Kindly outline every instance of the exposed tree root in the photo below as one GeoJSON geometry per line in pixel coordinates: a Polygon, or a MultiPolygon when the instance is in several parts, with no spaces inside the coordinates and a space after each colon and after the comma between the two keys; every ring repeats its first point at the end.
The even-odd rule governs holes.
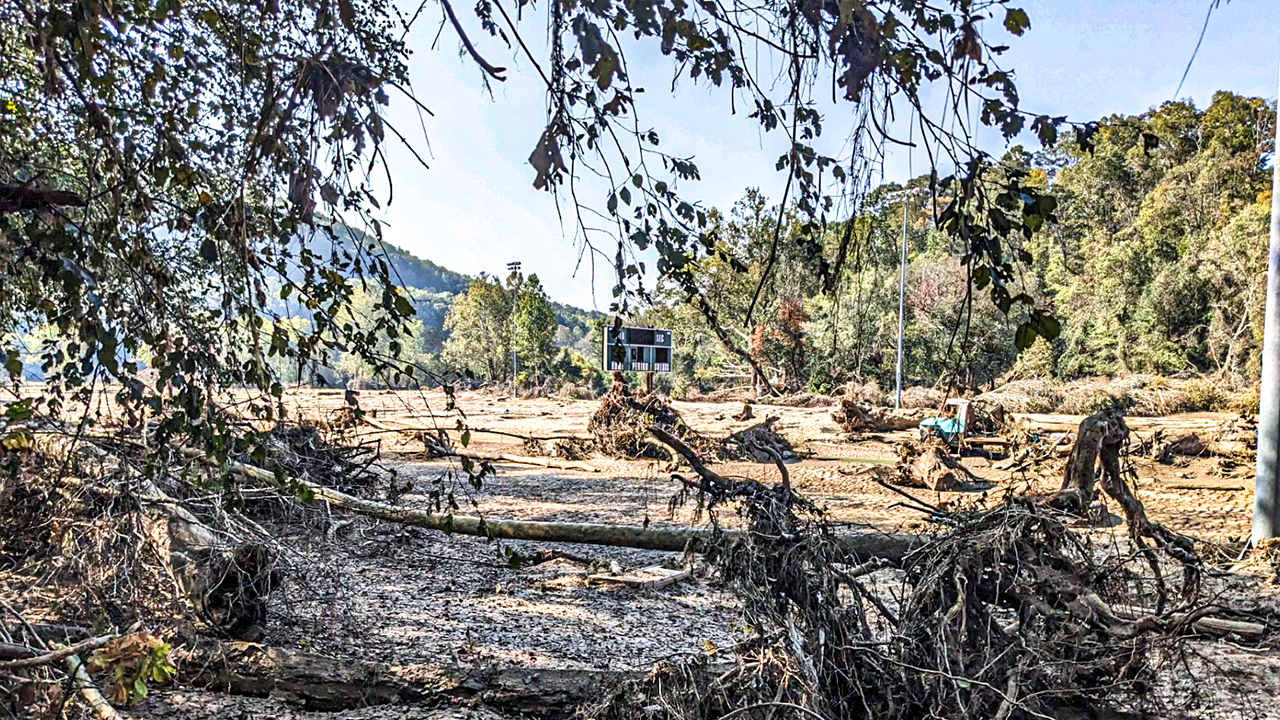
{"type": "MultiPolygon", "coordinates": [[[[1188,631],[1225,631],[1217,608],[1185,605],[1174,611],[1145,611],[1151,577],[1136,580],[1126,556],[1100,561],[1051,508],[1030,499],[1011,500],[989,511],[948,517],[953,529],[908,555],[892,593],[870,577],[880,564],[851,565],[817,510],[782,484],[774,488],[717,474],[687,446],[658,429],[653,432],[687,458],[700,479],[692,484],[709,510],[732,506],[748,521],[748,533],[722,537],[706,552],[725,583],[741,600],[750,633],[735,650],[737,666],[707,683],[698,658],[660,663],[645,681],[630,683],[583,711],[590,720],[633,718],[636,707],[656,707],[667,720],[722,720],[727,717],[1004,719],[1059,716],[1083,711],[1092,718],[1148,710],[1156,701],[1146,692],[1164,659],[1174,663],[1188,631]]],[[[1199,585],[1188,579],[1183,588],[1188,603],[1199,585]]]]}

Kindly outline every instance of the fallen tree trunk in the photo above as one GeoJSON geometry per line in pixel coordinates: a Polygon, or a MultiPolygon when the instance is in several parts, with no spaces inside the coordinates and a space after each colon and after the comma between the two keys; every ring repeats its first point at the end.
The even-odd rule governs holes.
{"type": "MultiPolygon", "coordinates": [[[[388,504],[355,497],[302,480],[290,480],[310,490],[315,498],[355,513],[384,520],[453,533],[500,539],[590,544],[676,552],[693,549],[712,540],[717,531],[711,529],[678,527],[647,528],[638,526],[489,519],[475,516],[453,515],[388,504]]],[[[928,538],[882,533],[866,533],[837,536],[844,550],[858,561],[875,558],[897,563],[911,550],[924,544],[928,538]]],[[[232,461],[226,464],[231,471],[273,486],[279,485],[270,471],[232,461]]],[[[189,457],[208,461],[202,452],[185,447],[182,452],[189,457]]],[[[731,536],[745,532],[737,529],[725,529],[718,532],[731,536]]]]}
{"type": "Polygon", "coordinates": [[[841,400],[840,407],[830,416],[846,433],[875,432],[889,432],[913,429],[919,426],[920,418],[918,412],[879,408],[867,408],[847,397],[841,400]]]}
{"type": "MultiPolygon", "coordinates": [[[[182,668],[178,680],[183,683],[241,695],[265,697],[274,693],[285,695],[308,710],[339,711],[394,703],[477,702],[501,711],[542,718],[570,718],[581,704],[599,697],[605,689],[622,681],[641,679],[648,671],[506,667],[469,668],[428,665],[392,666],[256,644],[207,642],[174,650],[182,668]]],[[[709,678],[719,675],[731,666],[721,663],[704,668],[709,678]]]]}

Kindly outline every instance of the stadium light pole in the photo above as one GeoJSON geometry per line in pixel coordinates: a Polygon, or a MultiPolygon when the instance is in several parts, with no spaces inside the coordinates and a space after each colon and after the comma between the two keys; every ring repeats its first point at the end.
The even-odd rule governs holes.
{"type": "Polygon", "coordinates": [[[1260,540],[1275,537],[1280,533],[1280,396],[1280,122],[1277,123],[1272,159],[1273,185],[1272,191],[1263,347],[1260,389],[1256,462],[1255,502],[1250,544],[1256,545],[1260,540]]]}
{"type": "Polygon", "coordinates": [[[903,187],[903,219],[901,236],[899,298],[896,358],[895,381],[895,408],[901,408],[902,397],[905,317],[905,291],[907,256],[907,236],[908,210],[911,192],[907,187],[913,175],[911,148],[914,138],[914,123],[909,126],[908,155],[908,175],[903,187]]]}
{"type": "Polygon", "coordinates": [[[520,261],[514,261],[507,264],[507,268],[512,274],[517,276],[517,280],[513,281],[512,302],[513,304],[511,318],[512,322],[511,331],[513,376],[512,381],[512,392],[516,392],[517,374],[518,367],[517,362],[516,337],[517,333],[517,316],[516,312],[518,305],[519,279],[519,274],[522,264],[520,261]]]}
{"type": "Polygon", "coordinates": [[[906,269],[907,259],[907,231],[909,196],[904,196],[903,205],[903,220],[901,238],[900,263],[900,279],[896,358],[895,407],[901,408],[902,398],[903,370],[903,353],[906,269]]]}

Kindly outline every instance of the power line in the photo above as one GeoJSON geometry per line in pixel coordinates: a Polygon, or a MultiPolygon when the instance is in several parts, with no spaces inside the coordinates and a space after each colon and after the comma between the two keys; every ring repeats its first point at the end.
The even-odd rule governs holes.
{"type": "Polygon", "coordinates": [[[1200,34],[1195,47],[1172,99],[1176,101],[1200,48],[1206,33],[1210,18],[1214,9],[1220,4],[1221,0],[1211,0],[1209,6],[1200,34]]]}

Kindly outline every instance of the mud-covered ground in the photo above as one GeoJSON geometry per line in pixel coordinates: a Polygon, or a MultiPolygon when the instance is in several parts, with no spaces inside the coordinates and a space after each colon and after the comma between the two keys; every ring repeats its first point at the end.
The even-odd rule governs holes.
{"type": "MultiPolygon", "coordinates": [[[[543,543],[492,542],[363,519],[334,526],[334,532],[293,529],[290,581],[276,599],[264,644],[386,664],[403,673],[420,667],[639,670],[675,653],[724,653],[740,631],[734,599],[716,589],[693,557],[692,578],[662,589],[642,590],[587,582],[587,575],[604,570],[659,565],[682,567],[679,553],[543,543]],[[511,552],[530,559],[540,550],[559,550],[557,557],[512,568],[511,552]]],[[[457,490],[461,513],[525,520],[661,525],[706,523],[693,502],[671,504],[678,489],[665,462],[594,457],[586,460],[600,471],[554,470],[500,462],[479,491],[469,488],[455,461],[427,459],[416,433],[364,427],[360,433],[381,442],[384,461],[395,470],[405,492],[399,502],[424,506],[441,480],[457,490]]],[[[919,532],[928,528],[918,513],[899,504],[904,499],[868,476],[897,460],[896,445],[914,433],[844,437],[826,408],[754,407],[756,420],[734,421],[742,404],[676,403],[687,423],[708,436],[724,436],[772,414],[782,435],[812,456],[788,466],[794,486],[840,521],[865,525],[869,531],[919,532]]],[[[1135,457],[1138,490],[1151,518],[1205,542],[1213,558],[1227,558],[1249,532],[1253,467],[1199,458],[1166,465],[1135,457]]],[[[480,392],[459,394],[458,403],[472,432],[470,450],[528,455],[519,439],[483,431],[542,436],[583,436],[597,401],[524,399],[480,392]]],[[[246,698],[199,691],[159,690],[131,712],[138,717],[232,717],[493,719],[487,709],[390,706],[332,713],[304,712],[286,697],[246,698]]],[[[1200,644],[1221,684],[1251,687],[1270,701],[1242,710],[1240,717],[1280,717],[1280,660],[1269,650],[1220,642],[1200,644]]],[[[1005,492],[1051,493],[1061,480],[1061,458],[1012,474],[995,469],[999,462],[972,456],[963,462],[989,485],[959,494],[908,490],[929,504],[994,502],[1005,492]]],[[[360,406],[386,426],[454,427],[461,416],[440,393],[365,391],[360,406]]],[[[1274,605],[1265,567],[1221,581],[1225,593],[1274,605]]],[[[291,396],[295,414],[324,419],[343,406],[343,394],[308,391],[291,396]]],[[[1135,419],[1130,425],[1141,434],[1159,427],[1211,427],[1229,417],[1202,414],[1161,419],[1135,419]]],[[[728,463],[714,466],[717,472],[777,482],[778,470],[771,465],[728,463]]],[[[1100,536],[1124,536],[1123,526],[1091,530],[1100,536]]],[[[718,518],[729,526],[737,523],[730,510],[718,518]]],[[[1068,428],[1080,418],[1054,418],[1068,428]]]]}

